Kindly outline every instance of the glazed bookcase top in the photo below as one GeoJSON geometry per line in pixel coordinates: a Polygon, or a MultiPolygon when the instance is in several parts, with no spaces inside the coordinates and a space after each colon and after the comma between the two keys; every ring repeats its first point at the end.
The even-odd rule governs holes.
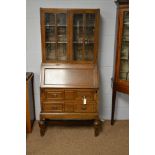
{"type": "Polygon", "coordinates": [[[98,9],[62,9],[46,8],[42,8],[40,9],[41,17],[41,28],[42,50],[42,62],[45,63],[96,63],[97,61],[98,50],[98,46],[99,22],[99,18],[100,10],[98,9]]]}

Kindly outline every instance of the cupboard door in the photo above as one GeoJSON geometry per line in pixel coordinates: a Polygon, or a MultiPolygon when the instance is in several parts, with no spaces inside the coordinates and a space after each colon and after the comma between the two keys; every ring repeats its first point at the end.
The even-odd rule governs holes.
{"type": "Polygon", "coordinates": [[[73,13],[73,38],[72,42],[73,46],[72,52],[73,58],[72,56],[73,61],[81,61],[90,62],[94,61],[95,55],[95,42],[94,42],[96,34],[96,28],[97,22],[96,18],[97,14],[95,13],[83,13],[77,12],[79,13],[73,13]]]}
{"type": "Polygon", "coordinates": [[[73,60],[78,61],[84,60],[83,59],[83,49],[84,33],[84,14],[80,13],[76,14],[74,14],[73,17],[73,60]]]}
{"type": "Polygon", "coordinates": [[[55,18],[56,20],[56,14],[52,13],[45,13],[45,24],[44,22],[45,30],[45,44],[46,58],[47,62],[49,60],[56,60],[56,23],[55,18]]]}
{"type": "Polygon", "coordinates": [[[129,11],[124,11],[123,14],[123,24],[122,22],[123,26],[122,33],[121,43],[120,58],[120,63],[119,78],[121,80],[127,80],[128,82],[129,78],[129,11]]]}
{"type": "Polygon", "coordinates": [[[45,33],[45,41],[43,41],[43,45],[45,42],[45,61],[48,62],[63,61],[67,61],[67,45],[68,41],[67,36],[67,13],[53,13],[49,12],[51,13],[45,13],[44,16],[44,27],[43,29],[45,33]]]}
{"type": "Polygon", "coordinates": [[[94,40],[95,34],[95,25],[96,17],[95,13],[87,13],[85,16],[86,20],[85,25],[85,30],[84,45],[84,60],[87,61],[93,61],[94,59],[94,42],[95,38],[94,40]]]}
{"type": "Polygon", "coordinates": [[[60,61],[66,61],[67,59],[67,14],[63,13],[59,13],[61,14],[57,14],[56,18],[57,16],[57,59],[60,61]]]}

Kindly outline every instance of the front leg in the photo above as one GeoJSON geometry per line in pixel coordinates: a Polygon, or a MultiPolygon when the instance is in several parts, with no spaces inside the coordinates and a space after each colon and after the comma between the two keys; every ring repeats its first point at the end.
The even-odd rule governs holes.
{"type": "Polygon", "coordinates": [[[115,88],[113,88],[112,101],[112,106],[111,119],[111,125],[114,125],[114,119],[115,107],[116,93],[116,92],[115,88]]]}
{"type": "Polygon", "coordinates": [[[94,122],[95,136],[98,136],[101,129],[101,121],[98,119],[97,118],[94,122]]]}
{"type": "Polygon", "coordinates": [[[44,120],[40,120],[39,123],[40,131],[40,135],[43,136],[45,135],[46,127],[46,121],[44,120]]]}

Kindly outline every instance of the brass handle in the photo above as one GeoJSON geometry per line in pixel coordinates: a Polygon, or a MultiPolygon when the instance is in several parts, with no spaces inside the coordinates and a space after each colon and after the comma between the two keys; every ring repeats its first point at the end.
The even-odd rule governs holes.
{"type": "Polygon", "coordinates": [[[83,96],[83,101],[82,110],[86,110],[86,106],[87,102],[86,103],[87,100],[85,96],[83,96]]]}
{"type": "Polygon", "coordinates": [[[87,100],[85,96],[83,96],[83,105],[87,104],[87,102],[86,104],[87,100]]]}

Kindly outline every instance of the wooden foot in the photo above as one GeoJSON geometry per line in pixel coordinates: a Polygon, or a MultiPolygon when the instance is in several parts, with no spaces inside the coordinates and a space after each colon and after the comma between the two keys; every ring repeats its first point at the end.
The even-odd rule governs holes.
{"type": "Polygon", "coordinates": [[[40,120],[42,121],[39,121],[40,133],[41,136],[44,136],[45,135],[46,127],[46,122],[44,120],[40,120]]]}
{"type": "Polygon", "coordinates": [[[94,121],[94,124],[95,136],[98,136],[101,129],[101,121],[98,119],[94,121]]]}
{"type": "Polygon", "coordinates": [[[111,120],[111,125],[115,124],[114,123],[114,118],[115,106],[116,92],[117,91],[113,89],[112,100],[112,107],[111,120]]]}

